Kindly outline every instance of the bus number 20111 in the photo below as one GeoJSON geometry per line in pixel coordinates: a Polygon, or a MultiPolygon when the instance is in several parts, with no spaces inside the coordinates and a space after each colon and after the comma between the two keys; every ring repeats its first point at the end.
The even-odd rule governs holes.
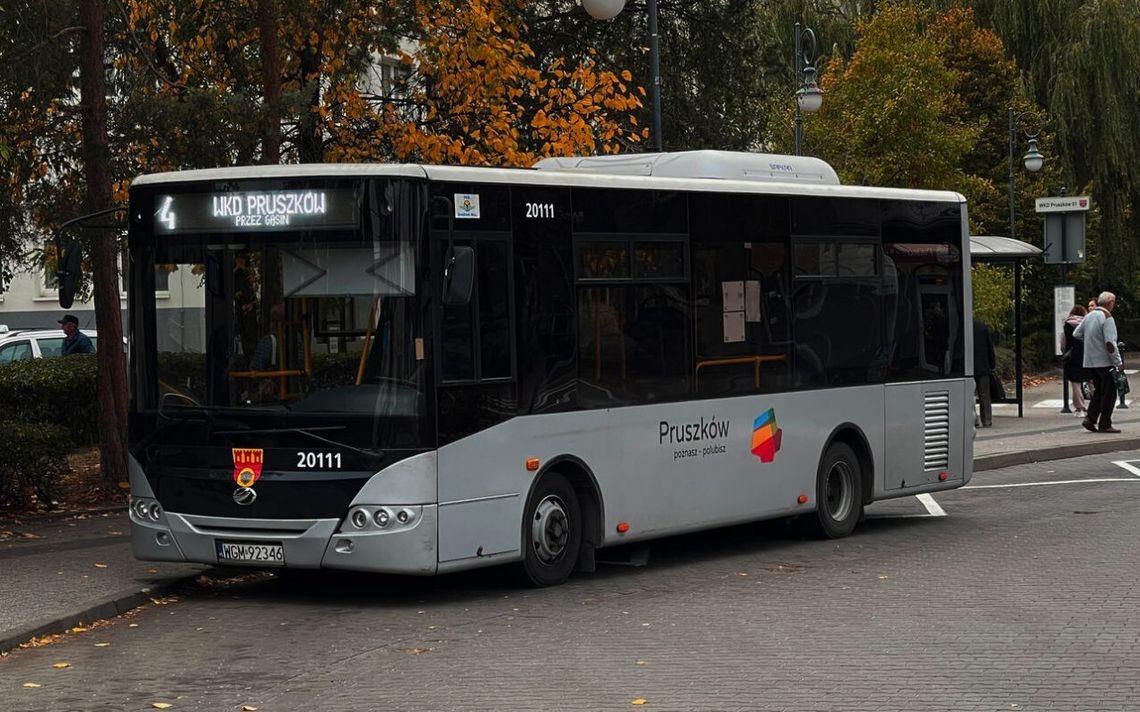
{"type": "Polygon", "coordinates": [[[526,219],[553,219],[555,215],[554,203],[526,203],[526,219]]]}
{"type": "Polygon", "coordinates": [[[341,453],[315,452],[309,452],[301,451],[297,453],[298,460],[296,466],[300,469],[325,468],[340,468],[342,465],[342,458],[341,453]]]}

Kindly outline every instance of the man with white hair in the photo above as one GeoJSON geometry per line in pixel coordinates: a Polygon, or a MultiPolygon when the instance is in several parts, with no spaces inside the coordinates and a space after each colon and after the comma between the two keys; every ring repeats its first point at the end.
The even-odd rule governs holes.
{"type": "Polygon", "coordinates": [[[1092,432],[1117,433],[1122,432],[1112,426],[1111,417],[1118,393],[1112,373],[1113,368],[1123,369],[1123,363],[1117,347],[1117,329],[1111,314],[1116,298],[1112,292],[1104,291],[1097,297],[1097,304],[1074,330],[1073,335],[1084,342],[1084,355],[1083,366],[1092,373],[1093,393],[1087,405],[1087,417],[1081,422],[1084,428],[1092,432]]]}

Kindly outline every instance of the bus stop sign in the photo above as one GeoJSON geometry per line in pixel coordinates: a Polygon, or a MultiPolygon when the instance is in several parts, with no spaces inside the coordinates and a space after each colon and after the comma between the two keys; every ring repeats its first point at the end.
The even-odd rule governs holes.
{"type": "Polygon", "coordinates": [[[1088,196],[1063,196],[1036,199],[1036,212],[1044,214],[1044,250],[1043,261],[1047,264],[1068,264],[1083,263],[1085,259],[1085,215],[1089,208],[1091,202],[1088,196]]]}

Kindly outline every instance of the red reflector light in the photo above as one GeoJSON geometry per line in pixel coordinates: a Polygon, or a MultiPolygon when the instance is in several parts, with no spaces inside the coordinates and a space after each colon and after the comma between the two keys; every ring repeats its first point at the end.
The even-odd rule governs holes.
{"type": "Polygon", "coordinates": [[[809,501],[809,497],[806,495],[801,494],[797,499],[798,504],[805,504],[809,501]]]}
{"type": "Polygon", "coordinates": [[[529,458],[526,462],[526,469],[529,471],[537,471],[540,466],[540,460],[537,458],[529,458]]]}
{"type": "Polygon", "coordinates": [[[948,473],[942,471],[939,475],[939,480],[942,481],[946,481],[948,478],[948,473]]]}
{"type": "Polygon", "coordinates": [[[616,527],[616,532],[624,534],[630,530],[630,525],[625,522],[620,522],[616,527]]]}

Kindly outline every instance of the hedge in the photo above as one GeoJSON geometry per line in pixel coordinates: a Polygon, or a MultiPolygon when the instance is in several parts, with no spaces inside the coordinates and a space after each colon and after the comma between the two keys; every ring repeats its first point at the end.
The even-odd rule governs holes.
{"type": "Polygon", "coordinates": [[[98,436],[98,407],[96,393],[96,360],[94,355],[74,355],[63,358],[29,360],[0,365],[0,420],[28,423],[45,423],[59,426],[70,436],[72,447],[96,444],[98,436]]]}
{"type": "Polygon", "coordinates": [[[61,477],[69,472],[69,466],[66,456],[73,446],[65,430],[57,426],[41,423],[31,424],[0,420],[0,452],[4,453],[0,461],[0,509],[28,504],[29,494],[35,494],[42,504],[50,508],[56,491],[56,484],[61,477]]]}

